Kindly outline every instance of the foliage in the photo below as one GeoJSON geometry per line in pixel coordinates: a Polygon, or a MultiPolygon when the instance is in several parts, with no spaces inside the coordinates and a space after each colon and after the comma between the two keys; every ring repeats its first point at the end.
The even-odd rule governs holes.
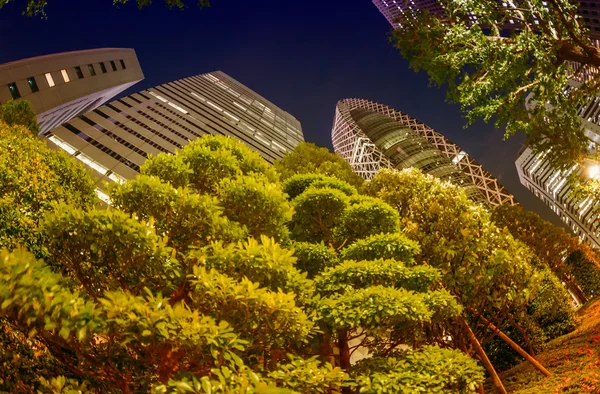
{"type": "MultiPolygon", "coordinates": [[[[526,313],[521,313],[509,316],[507,320],[502,324],[501,329],[523,348],[534,354],[538,353],[544,349],[549,341],[573,331],[575,327],[574,314],[569,295],[564,287],[555,275],[546,267],[539,273],[540,279],[540,288],[528,306],[526,313]]],[[[505,342],[498,338],[494,338],[485,345],[488,356],[499,370],[505,370],[514,366],[523,360],[520,356],[509,347],[505,342]]]]}
{"type": "Polygon", "coordinates": [[[213,270],[208,271],[204,268],[195,267],[193,274],[193,278],[191,282],[191,305],[200,312],[211,316],[217,320],[227,320],[240,336],[249,343],[247,350],[256,352],[269,351],[274,348],[291,350],[294,346],[308,341],[313,331],[313,323],[305,313],[295,305],[295,298],[293,294],[280,291],[272,291],[265,289],[245,278],[238,282],[234,279],[213,270]]]}
{"type": "Polygon", "coordinates": [[[470,124],[479,117],[487,121],[494,119],[497,127],[506,127],[506,138],[518,131],[526,132],[529,144],[539,151],[551,150],[548,154],[554,163],[566,166],[577,160],[583,151],[586,141],[580,121],[577,117],[577,108],[588,99],[598,95],[598,79],[584,77],[587,69],[600,66],[600,50],[590,42],[588,29],[578,11],[578,3],[567,0],[535,1],[500,3],[495,0],[442,0],[444,13],[417,12],[411,15],[409,10],[401,28],[395,31],[393,41],[404,57],[408,59],[413,69],[426,71],[433,85],[448,85],[448,100],[461,104],[470,124]],[[581,80],[583,84],[567,84],[569,78],[581,80]]]}
{"type": "Polygon", "coordinates": [[[311,143],[304,142],[297,145],[293,152],[287,153],[283,159],[279,160],[274,163],[275,168],[281,176],[282,180],[286,180],[296,174],[319,174],[331,177],[335,177],[355,187],[359,187],[363,183],[363,179],[355,173],[347,162],[339,156],[330,152],[325,148],[321,148],[311,143]]]}
{"type": "Polygon", "coordinates": [[[310,188],[294,199],[293,203],[295,212],[291,222],[292,235],[296,240],[317,243],[322,241],[330,245],[333,245],[334,234],[333,233],[334,228],[340,223],[344,211],[348,205],[348,197],[342,192],[336,189],[324,189],[310,188]]]}
{"type": "Polygon", "coordinates": [[[351,196],[357,194],[356,188],[341,180],[323,175],[311,173],[309,174],[297,174],[290,177],[284,182],[283,189],[288,195],[290,199],[293,199],[304,192],[308,187],[337,189],[345,193],[346,195],[351,196]]]}
{"type": "Polygon", "coordinates": [[[500,226],[505,226],[515,238],[523,242],[532,249],[539,260],[565,282],[569,287],[579,298],[583,299],[594,296],[600,288],[600,261],[593,250],[587,245],[580,242],[580,240],[566,232],[563,228],[558,227],[543,219],[537,214],[527,211],[520,206],[500,205],[493,210],[492,219],[500,226]]]}
{"type": "Polygon", "coordinates": [[[0,247],[12,249],[19,245],[24,245],[39,256],[43,255],[41,236],[37,230],[38,224],[43,215],[50,210],[52,201],[62,201],[81,207],[91,207],[97,200],[94,191],[95,183],[83,165],[70,159],[66,154],[49,149],[28,130],[21,126],[9,126],[0,121],[0,247]]]}
{"type": "Polygon", "coordinates": [[[157,178],[142,175],[136,179],[122,184],[114,183],[110,185],[108,189],[112,202],[112,206],[135,216],[140,220],[148,221],[152,219],[156,233],[163,237],[168,237],[167,244],[181,252],[191,246],[198,247],[205,246],[214,241],[222,240],[231,242],[245,238],[246,234],[242,228],[223,215],[223,209],[216,198],[205,195],[199,195],[186,188],[176,189],[168,183],[163,182],[157,178]]]}
{"type": "Polygon", "coordinates": [[[188,187],[198,193],[216,194],[219,183],[223,178],[234,178],[239,175],[262,174],[271,182],[277,180],[277,174],[259,154],[250,150],[241,142],[232,138],[221,136],[209,135],[191,142],[175,155],[163,153],[147,159],[141,169],[141,174],[146,175],[156,176],[162,180],[170,183],[175,187],[188,187]]]}
{"type": "Polygon", "coordinates": [[[365,238],[376,234],[393,233],[398,230],[399,220],[398,212],[393,208],[382,201],[372,201],[349,206],[344,211],[337,226],[334,231],[334,236],[339,244],[350,243],[356,240],[365,238]]]}
{"type": "Polygon", "coordinates": [[[460,352],[436,347],[426,347],[416,351],[405,351],[388,358],[376,357],[360,361],[356,369],[362,373],[356,380],[361,393],[371,393],[375,394],[415,392],[440,393],[465,393],[474,391],[484,376],[474,360],[470,359],[460,352]]]}
{"type": "Polygon", "coordinates": [[[257,238],[261,235],[274,237],[280,241],[287,239],[288,230],[286,224],[292,218],[292,207],[286,200],[285,194],[278,185],[257,177],[247,176],[242,176],[235,179],[223,179],[219,185],[219,200],[224,209],[224,214],[229,218],[241,224],[246,228],[249,235],[257,238]]]}
{"type": "Polygon", "coordinates": [[[498,228],[491,222],[489,213],[482,207],[469,200],[463,190],[458,187],[423,174],[418,169],[406,169],[401,171],[382,170],[366,186],[367,193],[382,199],[397,209],[403,219],[402,225],[407,236],[421,244],[421,253],[416,260],[428,263],[442,272],[446,288],[464,302],[477,310],[501,308],[503,304],[526,304],[531,294],[527,289],[534,289],[537,278],[530,263],[533,257],[530,252],[505,231],[498,228]]]}
{"type": "MultiPolygon", "coordinates": [[[[49,201],[39,243],[47,253],[43,262],[22,251],[0,253],[0,321],[17,343],[8,348],[22,356],[31,370],[40,374],[24,380],[24,391],[152,392],[156,393],[307,392],[384,392],[403,387],[419,392],[472,392],[483,379],[482,370],[471,357],[473,344],[465,332],[465,319],[483,341],[490,333],[475,319],[479,313],[496,323],[513,316],[535,318],[559,326],[544,310],[563,301],[564,294],[549,289],[544,303],[537,298],[540,274],[532,267],[533,255],[505,231],[495,226],[483,208],[467,199],[463,190],[412,170],[381,172],[363,188],[370,195],[361,195],[342,181],[319,174],[294,176],[296,196],[289,201],[275,171],[247,147],[226,138],[206,136],[173,155],[150,158],[138,179],[108,187],[114,206],[103,210],[49,201]],[[356,355],[371,355],[381,363],[379,369],[366,370],[354,363],[356,355]],[[530,302],[539,303],[539,310],[527,309],[530,302]]],[[[11,363],[0,368],[0,375],[28,374],[11,363]]]]}
{"type": "Polygon", "coordinates": [[[27,100],[20,100],[18,101],[10,100],[0,105],[0,120],[10,126],[17,125],[23,126],[36,136],[39,132],[39,126],[37,122],[37,117],[30,104],[27,100]]]}
{"type": "Polygon", "coordinates": [[[566,264],[570,267],[570,271],[578,284],[586,295],[590,297],[596,297],[600,291],[600,270],[598,266],[597,260],[592,260],[583,252],[579,250],[576,250],[569,255],[566,260],[566,264]]]}
{"type": "Polygon", "coordinates": [[[339,263],[338,258],[334,251],[329,247],[323,244],[312,244],[304,242],[295,242],[292,246],[294,250],[294,255],[297,259],[296,264],[296,268],[303,272],[306,272],[308,278],[312,278],[323,271],[327,268],[336,266],[339,263]]]}
{"type": "Polygon", "coordinates": [[[334,367],[328,363],[322,365],[315,357],[306,360],[292,356],[289,363],[281,365],[278,370],[271,372],[268,376],[276,381],[280,386],[291,389],[298,393],[329,393],[333,391],[339,392],[342,387],[350,386],[347,374],[338,367],[334,367]]]}
{"type": "MultiPolygon", "coordinates": [[[[46,14],[45,10],[47,5],[48,0],[27,0],[27,4],[23,14],[29,16],[39,16],[46,19],[46,14]]],[[[188,2],[184,0],[165,0],[166,7],[170,9],[174,8],[179,9],[183,9],[187,7],[188,2]]],[[[135,0],[139,9],[142,9],[152,4],[152,0],[135,0]]],[[[197,0],[198,6],[202,8],[210,6],[210,0],[197,0]]],[[[118,5],[128,3],[130,0],[113,0],[113,4],[118,5]]],[[[0,0],[0,8],[7,4],[14,0],[0,0]]]]}
{"type": "Polygon", "coordinates": [[[251,238],[244,242],[232,244],[215,243],[197,252],[190,253],[190,257],[196,264],[215,269],[224,274],[240,280],[246,278],[274,291],[282,290],[296,293],[299,297],[310,292],[311,282],[306,279],[304,274],[300,273],[295,267],[296,261],[292,250],[284,249],[272,239],[262,235],[260,242],[251,238]]]}
{"type": "Polygon", "coordinates": [[[123,289],[137,295],[143,294],[145,287],[160,290],[164,295],[172,292],[172,284],[178,264],[161,238],[154,233],[151,222],[139,222],[123,212],[114,210],[83,211],[67,206],[59,206],[53,214],[48,216],[41,229],[48,240],[46,244],[49,254],[48,263],[58,271],[67,272],[79,282],[93,298],[101,297],[106,291],[123,289]]]}
{"type": "Polygon", "coordinates": [[[395,260],[355,261],[347,260],[342,263],[325,271],[315,280],[315,284],[321,294],[328,295],[346,292],[366,285],[373,286],[386,285],[398,288],[403,288],[419,292],[426,292],[432,285],[440,283],[441,276],[438,270],[425,265],[413,267],[407,267],[395,260]]]}
{"type": "Polygon", "coordinates": [[[380,234],[371,236],[355,242],[342,250],[341,257],[345,260],[365,260],[392,259],[403,262],[406,264],[413,264],[414,256],[419,254],[421,250],[418,243],[409,239],[402,233],[392,233],[388,234],[380,234]]]}

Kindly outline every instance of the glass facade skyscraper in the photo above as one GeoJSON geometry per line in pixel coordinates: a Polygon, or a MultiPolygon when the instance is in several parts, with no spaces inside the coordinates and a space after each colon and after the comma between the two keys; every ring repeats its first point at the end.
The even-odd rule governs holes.
{"type": "Polygon", "coordinates": [[[60,147],[93,169],[98,176],[100,188],[104,181],[119,181],[135,178],[148,155],[163,153],[173,153],[193,140],[206,134],[223,135],[239,139],[252,149],[260,154],[270,163],[282,157],[304,139],[300,123],[291,115],[224,73],[217,71],[175,81],[135,93],[112,102],[80,116],[52,130],[45,135],[49,143],[60,147]]]}
{"type": "Polygon", "coordinates": [[[382,104],[363,99],[352,98],[339,101],[336,107],[334,123],[332,130],[332,139],[335,152],[341,155],[352,167],[354,171],[366,179],[370,179],[382,168],[395,168],[399,169],[413,167],[421,169],[423,172],[463,187],[471,198],[488,206],[496,206],[502,204],[516,204],[515,199],[496,179],[464,151],[431,128],[411,117],[382,104]]]}

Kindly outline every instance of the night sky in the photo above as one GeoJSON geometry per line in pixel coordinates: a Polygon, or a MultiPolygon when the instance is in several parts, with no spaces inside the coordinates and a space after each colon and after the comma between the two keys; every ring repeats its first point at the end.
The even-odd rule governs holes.
{"type": "Polygon", "coordinates": [[[331,149],[331,130],[336,102],[342,98],[359,97],[383,103],[426,123],[459,145],[498,178],[526,209],[533,210],[555,223],[560,223],[557,217],[519,183],[514,163],[523,138],[518,136],[502,142],[503,131],[483,123],[464,130],[465,121],[457,105],[445,103],[445,90],[430,87],[425,73],[414,73],[389,42],[390,26],[370,0],[315,0],[293,1],[259,0],[214,0],[211,8],[200,10],[193,4],[184,11],[166,9],[161,0],[139,12],[133,1],[125,6],[114,7],[111,0],[50,0],[47,9],[48,19],[21,16],[26,0],[16,0],[0,10],[0,63],[57,52],[105,47],[130,47],[135,49],[146,79],[131,88],[126,94],[185,77],[217,70],[223,71],[293,115],[301,122],[305,140],[331,149]]]}

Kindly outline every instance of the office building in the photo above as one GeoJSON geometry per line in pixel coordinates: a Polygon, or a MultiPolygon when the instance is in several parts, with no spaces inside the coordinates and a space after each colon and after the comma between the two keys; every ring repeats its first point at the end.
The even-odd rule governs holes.
{"type": "Polygon", "coordinates": [[[304,140],[301,125],[294,117],[224,73],[217,71],[171,82],[132,94],[95,109],[53,129],[45,136],[49,141],[85,163],[94,170],[99,179],[99,188],[106,181],[119,181],[135,178],[148,155],[156,155],[160,153],[173,153],[195,139],[207,134],[230,136],[240,140],[253,150],[259,153],[271,164],[304,140]]]}
{"type": "MultiPolygon", "coordinates": [[[[445,11],[442,3],[438,0],[372,0],[373,3],[394,29],[401,28],[404,21],[406,21],[411,13],[421,11],[427,11],[436,15],[443,16],[445,11]]],[[[590,30],[590,38],[600,40],[600,0],[588,0],[579,2],[579,13],[583,19],[585,24],[590,30]]],[[[505,27],[508,29],[518,29],[518,22],[515,20],[509,20],[505,27]]],[[[511,2],[497,0],[505,6],[511,2]]],[[[476,17],[472,20],[476,23],[476,17]]]]}
{"type": "Polygon", "coordinates": [[[144,78],[139,62],[133,49],[113,48],[105,48],[61,53],[42,56],[21,60],[0,65],[0,103],[10,100],[26,99],[30,102],[37,116],[41,134],[46,132],[78,115],[94,109],[144,78]]]}
{"type": "MultiPolygon", "coordinates": [[[[529,147],[524,147],[515,162],[521,183],[555,212],[566,225],[583,241],[588,243],[595,248],[600,247],[600,201],[590,198],[579,198],[574,195],[567,177],[575,173],[580,181],[586,181],[592,178],[598,179],[600,175],[600,167],[589,160],[565,170],[559,170],[552,166],[546,152],[535,152],[529,147]]],[[[597,153],[600,142],[600,98],[597,97],[580,106],[578,112],[585,134],[588,139],[588,153],[597,153]]],[[[529,107],[536,104],[530,96],[528,101],[529,107]]],[[[571,80],[571,84],[577,83],[571,80]]]]}
{"type": "Polygon", "coordinates": [[[516,204],[514,197],[488,172],[459,147],[431,128],[411,117],[385,105],[363,99],[341,99],[337,104],[332,132],[333,149],[344,158],[357,173],[366,179],[370,179],[382,168],[395,168],[400,169],[413,167],[420,168],[423,172],[464,187],[468,195],[473,199],[491,207],[503,204],[516,204]]]}

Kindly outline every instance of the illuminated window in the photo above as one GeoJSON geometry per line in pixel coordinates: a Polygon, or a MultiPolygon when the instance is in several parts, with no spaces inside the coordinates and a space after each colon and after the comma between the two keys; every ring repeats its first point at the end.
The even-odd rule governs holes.
{"type": "Polygon", "coordinates": [[[10,91],[13,99],[17,99],[21,97],[17,85],[16,87],[16,83],[12,83],[8,85],[10,91]]]}
{"type": "Polygon", "coordinates": [[[88,65],[88,69],[90,72],[91,76],[95,76],[96,74],[94,67],[92,64],[90,64],[88,65]]]}
{"type": "Polygon", "coordinates": [[[64,69],[62,69],[61,72],[63,78],[65,82],[66,83],[70,82],[70,79],[66,70],[64,69]]]}
{"type": "Polygon", "coordinates": [[[36,81],[34,77],[31,77],[27,79],[27,81],[31,89],[32,93],[38,92],[39,90],[38,86],[37,85],[36,81]]]}
{"type": "Polygon", "coordinates": [[[54,87],[55,85],[55,83],[51,74],[52,73],[46,73],[45,76],[48,83],[49,87],[54,87]]]}
{"type": "Polygon", "coordinates": [[[100,66],[102,73],[106,73],[107,71],[104,63],[102,62],[98,63],[100,64],[100,66]]]}
{"type": "Polygon", "coordinates": [[[117,71],[117,69],[116,65],[114,61],[110,61],[111,66],[113,70],[113,71],[117,71]]]}
{"type": "Polygon", "coordinates": [[[75,69],[76,74],[80,80],[81,79],[84,78],[81,68],[78,66],[76,66],[75,69]]]}
{"type": "Polygon", "coordinates": [[[126,66],[124,60],[121,59],[120,62],[122,69],[126,69],[126,66]]]}

